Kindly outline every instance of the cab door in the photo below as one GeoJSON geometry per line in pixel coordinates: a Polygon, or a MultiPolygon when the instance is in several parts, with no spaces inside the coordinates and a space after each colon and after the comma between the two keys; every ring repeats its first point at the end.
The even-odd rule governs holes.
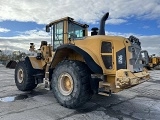
{"type": "Polygon", "coordinates": [[[53,50],[55,51],[57,48],[58,47],[63,44],[64,44],[64,21],[60,21],[62,22],[55,23],[53,27],[53,50]]]}

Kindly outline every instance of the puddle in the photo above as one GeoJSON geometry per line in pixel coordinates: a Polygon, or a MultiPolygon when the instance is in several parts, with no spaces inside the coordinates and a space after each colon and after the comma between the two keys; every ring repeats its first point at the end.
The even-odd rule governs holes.
{"type": "Polygon", "coordinates": [[[13,96],[0,98],[0,102],[12,102],[18,100],[23,100],[29,97],[27,96],[29,95],[22,95],[24,94],[21,95],[13,96]]]}
{"type": "Polygon", "coordinates": [[[46,90],[41,90],[39,91],[33,91],[23,94],[13,96],[9,96],[1,98],[0,97],[0,102],[13,102],[17,100],[22,100],[32,97],[39,95],[43,95],[48,93],[48,91],[46,90]]]}

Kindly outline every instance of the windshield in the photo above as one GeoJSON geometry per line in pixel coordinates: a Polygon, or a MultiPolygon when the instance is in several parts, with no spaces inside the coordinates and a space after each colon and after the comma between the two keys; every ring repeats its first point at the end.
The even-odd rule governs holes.
{"type": "Polygon", "coordinates": [[[69,38],[72,37],[77,38],[81,38],[85,36],[84,34],[85,28],[84,27],[72,22],[69,22],[68,29],[69,38]],[[74,36],[73,37],[73,35],[74,35],[74,36]]]}

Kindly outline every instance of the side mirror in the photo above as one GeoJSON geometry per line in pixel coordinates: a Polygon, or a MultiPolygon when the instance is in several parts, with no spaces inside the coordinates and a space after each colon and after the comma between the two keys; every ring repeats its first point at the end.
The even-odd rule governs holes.
{"type": "Polygon", "coordinates": [[[47,24],[46,27],[46,32],[50,32],[50,28],[47,24]]]}

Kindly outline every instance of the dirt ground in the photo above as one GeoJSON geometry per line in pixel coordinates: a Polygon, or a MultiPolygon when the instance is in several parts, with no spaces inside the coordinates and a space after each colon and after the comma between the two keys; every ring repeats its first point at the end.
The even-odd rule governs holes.
{"type": "Polygon", "coordinates": [[[151,79],[148,81],[141,84],[114,94],[108,96],[94,95],[90,102],[81,107],[77,109],[68,109],[63,107],[58,104],[51,91],[48,91],[39,86],[34,90],[30,92],[22,92],[17,89],[14,82],[14,69],[6,69],[4,66],[0,65],[0,120],[160,120],[160,70],[154,70],[150,71],[151,79]]]}

